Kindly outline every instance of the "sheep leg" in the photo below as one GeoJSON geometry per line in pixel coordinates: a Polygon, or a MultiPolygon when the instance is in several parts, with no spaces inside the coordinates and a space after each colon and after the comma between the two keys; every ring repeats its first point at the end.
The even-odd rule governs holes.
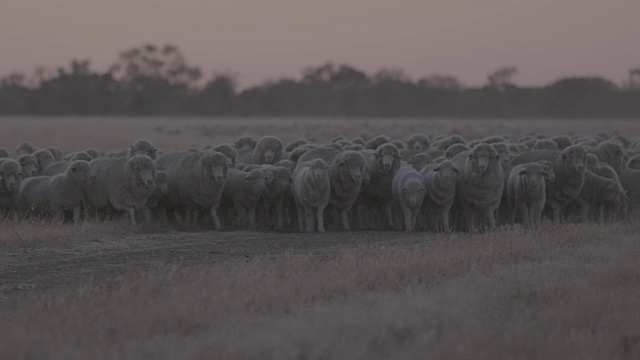
{"type": "Polygon", "coordinates": [[[275,208],[276,216],[276,229],[281,230],[284,228],[283,215],[283,205],[282,201],[278,201],[276,204],[275,208]]]}
{"type": "Polygon", "coordinates": [[[314,218],[313,209],[310,207],[305,206],[304,208],[305,228],[305,232],[308,233],[312,233],[314,230],[314,218]]]}
{"type": "Polygon", "coordinates": [[[246,213],[247,219],[250,231],[251,230],[256,230],[256,207],[251,207],[246,213]]]}
{"type": "Polygon", "coordinates": [[[344,230],[350,230],[348,213],[349,209],[342,209],[341,211],[340,209],[341,224],[344,230]]]}
{"type": "Polygon", "coordinates": [[[531,223],[531,218],[528,205],[523,203],[520,203],[518,207],[519,207],[521,213],[522,221],[523,225],[527,228],[530,227],[531,223]]]}
{"type": "Polygon", "coordinates": [[[450,232],[451,231],[450,226],[450,219],[449,221],[450,216],[450,212],[452,204],[447,206],[446,206],[442,209],[441,220],[442,231],[446,232],[450,232]]]}
{"type": "Polygon", "coordinates": [[[486,212],[486,216],[487,226],[489,230],[493,230],[496,228],[496,224],[494,212],[493,210],[489,210],[486,212]]]}
{"type": "Polygon", "coordinates": [[[415,231],[416,229],[416,225],[418,213],[418,211],[413,212],[412,210],[411,221],[411,226],[412,230],[410,231],[415,231]]]}
{"type": "Polygon", "coordinates": [[[324,223],[324,210],[326,206],[327,205],[319,205],[317,209],[316,214],[318,230],[318,232],[323,233],[325,232],[324,223]]]}
{"type": "Polygon", "coordinates": [[[383,207],[384,212],[387,220],[387,224],[388,228],[392,229],[394,228],[394,224],[393,220],[392,215],[391,205],[387,203],[383,207]]]}
{"type": "Polygon", "coordinates": [[[74,224],[76,225],[80,223],[81,219],[80,220],[81,211],[81,207],[80,205],[73,208],[73,214],[74,224]]]}
{"type": "Polygon", "coordinates": [[[403,207],[402,211],[403,211],[404,218],[405,232],[409,232],[413,231],[412,228],[412,214],[410,208],[407,207],[403,207]]]}
{"type": "Polygon", "coordinates": [[[221,229],[221,225],[220,220],[217,213],[217,208],[214,206],[213,206],[210,211],[214,224],[214,226],[215,230],[219,230],[221,229]]]}
{"type": "Polygon", "coordinates": [[[135,217],[135,210],[132,206],[131,208],[128,208],[127,211],[129,215],[130,221],[130,225],[133,227],[137,226],[137,223],[135,217]]]}
{"type": "Polygon", "coordinates": [[[532,216],[534,225],[536,226],[540,224],[541,222],[542,213],[544,206],[544,201],[538,201],[534,203],[532,216]]]}
{"type": "Polygon", "coordinates": [[[299,230],[300,232],[304,232],[304,223],[306,216],[306,211],[296,200],[297,217],[299,230]]]}

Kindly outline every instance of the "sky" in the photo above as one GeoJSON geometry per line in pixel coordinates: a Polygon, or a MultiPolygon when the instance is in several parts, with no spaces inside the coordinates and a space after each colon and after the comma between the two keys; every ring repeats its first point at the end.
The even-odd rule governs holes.
{"type": "Polygon", "coordinates": [[[519,70],[513,82],[520,85],[543,85],[564,76],[603,76],[617,83],[625,79],[630,68],[640,67],[640,0],[312,0],[0,0],[0,76],[15,71],[31,73],[37,65],[53,68],[69,64],[72,59],[90,59],[95,70],[104,70],[115,61],[120,51],[148,43],[177,45],[192,65],[200,66],[207,77],[217,72],[236,74],[241,87],[255,85],[269,79],[299,77],[304,67],[331,62],[348,64],[371,73],[383,68],[403,69],[413,80],[432,74],[454,75],[466,86],[477,86],[486,83],[487,74],[501,67],[514,65],[519,70]]]}

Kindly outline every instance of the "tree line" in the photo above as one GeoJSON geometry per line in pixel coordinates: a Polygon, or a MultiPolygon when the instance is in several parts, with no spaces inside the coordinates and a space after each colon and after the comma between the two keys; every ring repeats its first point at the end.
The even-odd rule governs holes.
{"type": "Polygon", "coordinates": [[[227,74],[215,74],[211,79],[204,79],[201,69],[190,64],[176,45],[144,45],[121,52],[113,65],[103,72],[92,70],[89,60],[74,60],[67,66],[54,70],[38,67],[32,74],[14,73],[0,78],[0,115],[74,115],[237,116],[323,116],[346,117],[430,117],[609,118],[640,118],[640,68],[629,70],[629,79],[620,85],[602,77],[566,77],[540,87],[522,87],[514,84],[513,77],[518,73],[515,67],[505,67],[488,74],[486,86],[466,87],[453,76],[433,75],[413,80],[399,69],[386,69],[370,74],[349,65],[326,64],[306,68],[299,78],[281,78],[241,90],[237,88],[234,76],[227,74]]]}

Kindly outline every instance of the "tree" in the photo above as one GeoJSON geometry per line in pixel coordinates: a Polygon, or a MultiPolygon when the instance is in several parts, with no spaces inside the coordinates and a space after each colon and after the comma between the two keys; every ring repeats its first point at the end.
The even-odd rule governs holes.
{"type": "Polygon", "coordinates": [[[513,86],[512,78],[517,74],[518,70],[516,67],[509,66],[511,67],[503,67],[493,72],[488,75],[488,85],[489,87],[499,91],[504,91],[507,86],[513,86]]]}

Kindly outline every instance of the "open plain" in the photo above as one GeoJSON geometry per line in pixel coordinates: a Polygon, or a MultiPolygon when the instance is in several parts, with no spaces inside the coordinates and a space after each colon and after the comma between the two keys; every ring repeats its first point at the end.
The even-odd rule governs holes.
{"type": "MultiPolygon", "coordinates": [[[[640,225],[636,223],[543,225],[531,231],[512,225],[484,233],[453,233],[447,234],[328,230],[326,234],[303,234],[291,232],[218,232],[147,224],[131,229],[125,221],[87,222],[77,225],[54,225],[46,220],[8,218],[0,223],[0,357],[11,359],[67,359],[284,358],[288,359],[461,358],[486,359],[503,358],[640,359],[640,225]]],[[[640,138],[640,123],[627,120],[433,120],[411,119],[317,119],[43,118],[8,118],[0,118],[0,145],[12,151],[23,141],[40,146],[60,146],[65,153],[94,147],[102,151],[118,150],[143,137],[165,151],[230,142],[242,135],[277,135],[285,142],[302,137],[322,143],[338,135],[368,138],[382,133],[405,141],[411,134],[459,134],[468,139],[500,134],[594,135],[601,132],[622,134],[632,139],[640,138]]]]}

